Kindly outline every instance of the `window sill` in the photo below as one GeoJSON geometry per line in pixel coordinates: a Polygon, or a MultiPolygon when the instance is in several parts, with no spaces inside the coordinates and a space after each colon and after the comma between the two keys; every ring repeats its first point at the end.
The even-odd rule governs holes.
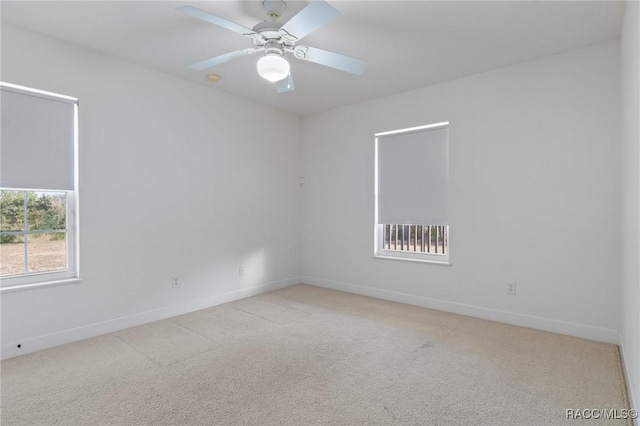
{"type": "Polygon", "coordinates": [[[429,259],[423,259],[394,256],[376,255],[372,256],[376,259],[394,260],[399,261],[404,261],[422,263],[434,264],[438,265],[447,266],[451,266],[451,262],[447,260],[448,261],[441,261],[429,259]]]}
{"type": "Polygon", "coordinates": [[[2,287],[0,289],[0,293],[6,293],[10,292],[28,290],[46,287],[62,285],[74,284],[78,284],[82,282],[82,279],[78,278],[67,278],[58,280],[46,281],[34,283],[24,284],[18,284],[10,286],[2,287]]]}

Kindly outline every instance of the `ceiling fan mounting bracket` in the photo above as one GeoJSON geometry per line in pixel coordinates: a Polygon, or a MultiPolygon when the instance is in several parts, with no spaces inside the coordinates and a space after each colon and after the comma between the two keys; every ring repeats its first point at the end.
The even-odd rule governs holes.
{"type": "Polygon", "coordinates": [[[286,3],[282,0],[263,0],[262,4],[263,8],[269,17],[274,21],[281,17],[282,13],[286,10],[286,3]]]}

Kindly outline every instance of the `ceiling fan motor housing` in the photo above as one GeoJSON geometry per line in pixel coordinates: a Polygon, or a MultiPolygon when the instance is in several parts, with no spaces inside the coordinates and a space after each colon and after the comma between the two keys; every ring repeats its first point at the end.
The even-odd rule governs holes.
{"type": "Polygon", "coordinates": [[[277,54],[281,56],[283,55],[283,50],[284,52],[282,45],[275,41],[270,41],[265,44],[265,53],[266,55],[273,54],[277,54]]]}
{"type": "Polygon", "coordinates": [[[285,31],[281,29],[283,24],[275,21],[264,21],[255,25],[252,29],[253,33],[247,35],[254,39],[254,45],[261,47],[266,47],[271,44],[276,43],[280,44],[281,47],[286,47],[293,48],[297,40],[296,38],[290,35],[285,31]]]}
{"type": "Polygon", "coordinates": [[[261,35],[266,39],[275,39],[280,38],[279,30],[282,25],[283,24],[278,22],[272,21],[264,21],[255,25],[252,30],[261,35]]]}

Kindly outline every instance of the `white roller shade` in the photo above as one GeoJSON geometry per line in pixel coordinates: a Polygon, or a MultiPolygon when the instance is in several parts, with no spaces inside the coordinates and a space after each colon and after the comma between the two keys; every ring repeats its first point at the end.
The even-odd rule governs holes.
{"type": "Polygon", "coordinates": [[[75,101],[64,98],[59,98],[3,86],[0,96],[1,103],[0,178],[2,187],[30,189],[47,189],[74,190],[74,115],[75,101]]]}
{"type": "Polygon", "coordinates": [[[448,125],[401,133],[377,135],[377,144],[378,224],[389,224],[448,225],[448,125]]]}

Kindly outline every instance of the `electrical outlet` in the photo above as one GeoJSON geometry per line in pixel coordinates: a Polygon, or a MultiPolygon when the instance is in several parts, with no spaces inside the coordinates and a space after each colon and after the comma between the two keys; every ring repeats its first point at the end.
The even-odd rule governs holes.
{"type": "Polygon", "coordinates": [[[180,287],[180,283],[178,279],[178,277],[172,277],[171,281],[172,285],[172,288],[176,288],[180,287]]]}
{"type": "Polygon", "coordinates": [[[516,282],[514,281],[512,282],[508,282],[507,284],[506,293],[510,295],[516,295],[516,282]]]}
{"type": "Polygon", "coordinates": [[[239,274],[239,276],[244,276],[246,271],[245,272],[245,267],[242,265],[240,265],[238,270],[239,274]]]}

